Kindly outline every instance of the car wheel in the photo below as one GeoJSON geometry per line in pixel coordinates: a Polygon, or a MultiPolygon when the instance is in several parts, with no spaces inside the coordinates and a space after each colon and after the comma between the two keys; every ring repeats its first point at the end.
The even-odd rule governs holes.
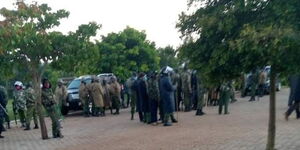
{"type": "Polygon", "coordinates": [[[69,110],[68,107],[63,106],[61,110],[62,115],[64,115],[64,116],[68,114],[69,110]]]}

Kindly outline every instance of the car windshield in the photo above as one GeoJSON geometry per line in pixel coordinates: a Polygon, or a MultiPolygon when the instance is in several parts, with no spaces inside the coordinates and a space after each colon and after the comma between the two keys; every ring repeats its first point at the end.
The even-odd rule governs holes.
{"type": "Polygon", "coordinates": [[[75,89],[79,88],[81,81],[82,80],[76,79],[78,80],[74,80],[69,84],[68,89],[75,89]]]}

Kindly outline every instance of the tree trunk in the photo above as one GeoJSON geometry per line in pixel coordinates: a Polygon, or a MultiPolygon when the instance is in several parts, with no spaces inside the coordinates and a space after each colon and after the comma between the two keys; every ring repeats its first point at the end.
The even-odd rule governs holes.
{"type": "Polygon", "coordinates": [[[46,126],[44,118],[44,115],[42,111],[41,93],[41,89],[40,85],[41,81],[41,76],[38,71],[37,68],[31,68],[32,70],[33,85],[36,92],[37,104],[37,113],[39,117],[40,126],[42,139],[48,139],[48,135],[46,126]]]}
{"type": "Polygon", "coordinates": [[[269,115],[268,133],[268,137],[266,150],[275,150],[275,146],[276,128],[276,90],[275,86],[276,80],[276,71],[273,65],[271,70],[270,77],[270,98],[269,115]]]}

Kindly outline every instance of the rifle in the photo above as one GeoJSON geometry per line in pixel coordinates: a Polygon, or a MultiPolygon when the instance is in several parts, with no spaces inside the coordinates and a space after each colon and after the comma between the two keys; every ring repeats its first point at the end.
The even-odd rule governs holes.
{"type": "Polygon", "coordinates": [[[17,126],[17,115],[16,108],[14,102],[12,103],[13,107],[13,110],[15,123],[17,126]]]}
{"type": "Polygon", "coordinates": [[[0,108],[3,110],[6,115],[8,115],[8,114],[6,110],[2,105],[3,104],[0,104],[0,108]]]}

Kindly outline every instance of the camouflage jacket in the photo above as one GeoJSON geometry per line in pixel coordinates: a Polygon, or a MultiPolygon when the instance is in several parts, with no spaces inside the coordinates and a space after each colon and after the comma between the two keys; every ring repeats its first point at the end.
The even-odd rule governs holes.
{"type": "Polygon", "coordinates": [[[28,88],[26,91],[25,89],[24,95],[25,93],[26,106],[34,106],[36,102],[35,92],[33,88],[29,87],[31,88],[28,88]]]}
{"type": "Polygon", "coordinates": [[[220,94],[220,98],[225,99],[229,99],[231,94],[231,89],[229,85],[227,84],[222,84],[220,89],[221,93],[220,94]]]}
{"type": "Polygon", "coordinates": [[[159,101],[160,97],[159,91],[159,87],[158,80],[153,79],[149,79],[148,82],[148,93],[150,100],[154,100],[159,101]]]}
{"type": "Polygon", "coordinates": [[[5,107],[7,103],[7,90],[5,89],[6,88],[0,85],[0,100],[2,100],[4,104],[3,107],[5,107]]]}
{"type": "Polygon", "coordinates": [[[183,91],[191,93],[192,92],[191,81],[191,74],[187,71],[183,73],[182,74],[182,89],[183,91]]]}
{"type": "Polygon", "coordinates": [[[65,86],[63,84],[61,87],[57,86],[55,90],[55,97],[56,103],[66,105],[67,94],[67,90],[65,86]]]}
{"type": "Polygon", "coordinates": [[[115,83],[111,83],[109,87],[109,89],[111,96],[115,96],[120,97],[121,88],[118,82],[113,82],[115,83]]]}
{"type": "Polygon", "coordinates": [[[127,89],[127,91],[130,95],[133,94],[132,87],[134,83],[136,80],[135,79],[131,77],[132,78],[127,79],[126,83],[125,84],[125,85],[127,89]]]}
{"type": "Polygon", "coordinates": [[[13,105],[14,103],[14,108],[16,111],[21,110],[26,110],[26,102],[25,95],[23,90],[15,90],[13,94],[14,100],[13,105]]]}
{"type": "Polygon", "coordinates": [[[45,108],[47,108],[51,107],[56,104],[56,102],[54,96],[54,95],[51,89],[42,89],[42,98],[41,96],[42,100],[42,104],[43,104],[45,108]]]}

